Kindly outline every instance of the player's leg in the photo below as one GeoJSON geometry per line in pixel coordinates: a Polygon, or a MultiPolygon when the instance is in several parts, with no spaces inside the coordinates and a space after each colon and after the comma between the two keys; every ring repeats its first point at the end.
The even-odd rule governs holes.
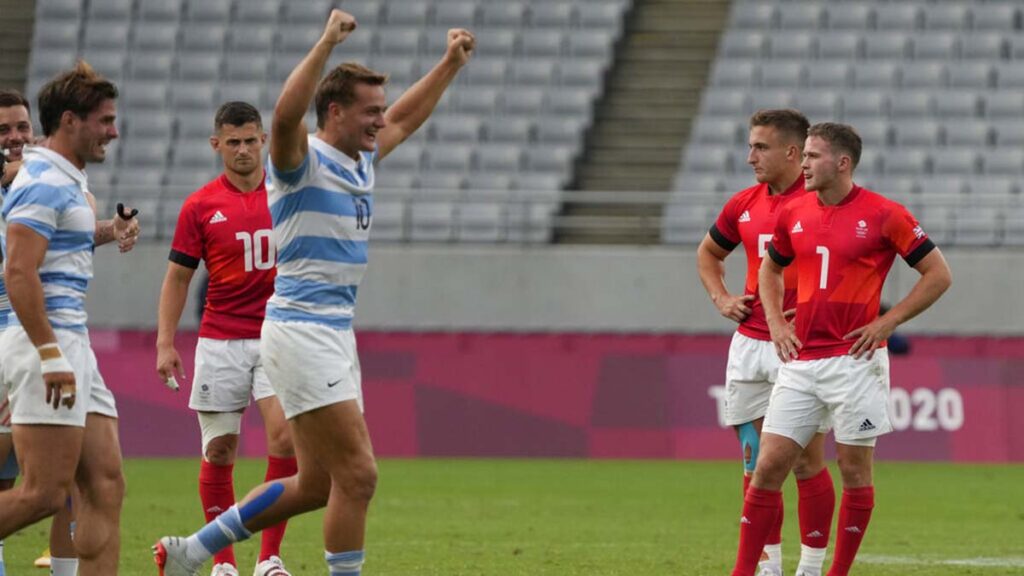
{"type": "MultiPolygon", "coordinates": [[[[298,472],[297,463],[289,425],[279,402],[271,389],[269,396],[263,392],[264,387],[269,390],[269,383],[263,384],[266,379],[261,368],[255,375],[254,394],[257,398],[256,403],[263,419],[267,442],[267,467],[265,477],[266,482],[293,476],[298,472]]],[[[283,573],[283,562],[281,558],[280,548],[287,526],[287,520],[264,529],[261,533],[261,544],[257,564],[256,576],[261,576],[274,570],[283,573]]]]}
{"type": "MultiPolygon", "coordinates": [[[[235,502],[233,471],[236,456],[242,417],[242,412],[198,412],[197,417],[200,425],[202,442],[202,454],[199,477],[199,493],[205,519],[209,522],[231,507],[235,502]]],[[[214,554],[212,575],[238,573],[233,547],[229,546],[214,554]]]]}
{"type": "Polygon", "coordinates": [[[813,392],[814,366],[806,362],[784,365],[779,371],[761,433],[759,454],[751,485],[746,494],[741,522],[739,549],[732,576],[750,576],[754,574],[769,536],[777,524],[777,517],[782,504],[781,493],[782,484],[803,450],[817,432],[818,423],[824,416],[825,408],[813,392]]]}
{"type": "MultiPolygon", "coordinates": [[[[13,440],[9,429],[0,424],[0,459],[0,492],[11,489],[14,485],[18,472],[16,457],[13,451],[13,440]]],[[[3,540],[0,540],[0,576],[5,576],[6,572],[3,556],[4,546],[3,540]]],[[[0,417],[3,417],[4,410],[0,409],[0,417]]]]}
{"type": "Polygon", "coordinates": [[[0,493],[0,510],[5,511],[0,516],[0,540],[20,529],[54,514],[63,506],[74,480],[84,433],[82,428],[73,426],[29,425],[15,424],[13,438],[22,474],[22,482],[18,486],[0,493]]]}
{"type": "Polygon", "coordinates": [[[796,576],[820,576],[826,553],[835,506],[835,490],[831,476],[825,462],[825,433],[820,430],[804,450],[793,470],[797,481],[799,501],[798,510],[801,538],[801,554],[796,576]]]}
{"type": "MultiPolygon", "coordinates": [[[[63,507],[51,520],[48,554],[46,558],[48,561],[47,566],[51,568],[51,576],[77,576],[78,561],[74,547],[73,540],[74,521],[73,504],[78,498],[76,489],[72,489],[72,495],[68,497],[63,507]]],[[[38,567],[39,558],[36,563],[38,567]]]]}
{"type": "Polygon", "coordinates": [[[117,575],[120,546],[120,514],[125,488],[125,484],[116,418],[91,412],[87,417],[84,439],[76,478],[80,495],[77,511],[75,546],[79,559],[79,573],[83,576],[117,575]]]}
{"type": "MultiPolygon", "coordinates": [[[[780,363],[771,342],[754,339],[736,332],[733,336],[730,346],[726,374],[726,394],[725,417],[727,423],[733,425],[739,439],[744,466],[743,489],[744,498],[751,482],[760,449],[760,438],[764,417],[767,411],[772,389],[780,363]]],[[[769,534],[762,556],[759,573],[763,576],[776,576],[782,574],[782,554],[781,537],[785,506],[780,505],[775,525],[769,534]]]]}

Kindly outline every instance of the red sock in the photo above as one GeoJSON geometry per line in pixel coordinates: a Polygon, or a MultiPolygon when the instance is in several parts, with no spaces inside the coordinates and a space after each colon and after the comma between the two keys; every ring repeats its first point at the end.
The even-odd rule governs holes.
{"type": "MultiPolygon", "coordinates": [[[[204,459],[201,463],[199,479],[199,490],[205,518],[208,523],[235,504],[235,499],[233,485],[233,465],[220,466],[208,462],[204,459]]],[[[236,565],[232,546],[228,546],[214,555],[214,564],[225,563],[236,565]]]]}
{"type": "Polygon", "coordinates": [[[797,481],[799,500],[798,510],[802,545],[814,548],[827,548],[835,505],[835,491],[833,482],[827,466],[817,475],[809,479],[797,481]]]}
{"type": "MultiPolygon", "coordinates": [[[[263,530],[261,536],[261,547],[259,557],[260,562],[266,560],[271,556],[280,556],[280,547],[287,525],[286,520],[263,530]]],[[[268,464],[265,479],[267,481],[294,476],[297,472],[297,462],[295,458],[280,458],[268,455],[268,464]]]]}
{"type": "Polygon", "coordinates": [[[858,488],[844,489],[837,528],[837,537],[833,562],[827,576],[846,576],[852,565],[869,523],[874,503],[874,490],[872,486],[858,488]]]}
{"type": "Polygon", "coordinates": [[[769,532],[767,541],[766,542],[767,545],[776,545],[781,543],[782,534],[781,534],[784,517],[784,506],[782,494],[780,493],[779,497],[778,512],[776,519],[771,531],[769,532]]]}
{"type": "Polygon", "coordinates": [[[752,486],[746,492],[740,530],[740,541],[736,564],[731,576],[754,576],[756,570],[769,534],[775,527],[776,519],[782,504],[782,491],[763,490],[752,486]]]}

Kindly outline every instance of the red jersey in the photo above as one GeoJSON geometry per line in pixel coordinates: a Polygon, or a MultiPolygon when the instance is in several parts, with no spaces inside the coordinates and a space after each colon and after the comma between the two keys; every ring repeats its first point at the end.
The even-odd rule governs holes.
{"type": "Polygon", "coordinates": [[[769,250],[771,258],[782,267],[795,261],[798,265],[796,335],[804,345],[797,358],[803,360],[846,355],[855,341],[843,339],[846,334],[871,322],[878,316],[882,287],[896,255],[900,255],[913,267],[935,247],[916,220],[905,207],[869,190],[855,186],[845,199],[835,206],[824,206],[813,193],[785,205],[779,216],[769,250]]]}
{"type": "MultiPolygon", "coordinates": [[[[758,293],[758,275],[761,262],[767,251],[768,244],[772,237],[781,207],[793,200],[807,194],[804,188],[804,180],[801,175],[794,184],[781,195],[771,195],[768,184],[759,184],[735,194],[725,205],[709,233],[712,239],[725,250],[731,251],[742,242],[746,251],[747,269],[744,295],[754,295],[755,299],[750,303],[751,313],[737,328],[741,334],[759,340],[771,340],[763,308],[758,293]]],[[[785,295],[784,293],[785,309],[791,309],[796,304],[796,269],[787,269],[784,273],[785,295]]]]}
{"type": "Polygon", "coordinates": [[[200,337],[216,339],[244,339],[259,338],[267,301],[274,291],[276,247],[272,239],[272,223],[267,201],[267,191],[264,182],[254,191],[244,193],[235,187],[226,176],[222,175],[188,196],[180,212],[169,258],[173,262],[192,269],[197,268],[201,260],[205,261],[209,274],[207,297],[200,329],[200,337]]]}

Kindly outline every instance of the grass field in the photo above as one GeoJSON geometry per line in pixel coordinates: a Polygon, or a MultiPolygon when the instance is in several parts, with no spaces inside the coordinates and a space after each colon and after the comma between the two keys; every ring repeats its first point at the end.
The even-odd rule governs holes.
{"type": "MultiPolygon", "coordinates": [[[[740,486],[736,464],[727,462],[506,460],[382,460],[381,481],[371,511],[365,572],[368,576],[587,575],[725,575],[731,568],[736,546],[740,486]]],[[[876,472],[877,506],[862,549],[863,561],[853,570],[856,575],[994,576],[1024,573],[1024,465],[1008,466],[881,463],[876,472]]],[[[148,547],[159,535],[191,533],[202,522],[196,487],[197,463],[190,460],[129,460],[126,465],[129,487],[122,522],[122,576],[155,575],[148,547]]],[[[319,513],[292,520],[284,546],[283,557],[294,575],[324,575],[319,513]]],[[[7,539],[5,555],[10,576],[43,572],[30,568],[32,559],[46,544],[46,522],[7,539]]],[[[792,480],[787,483],[784,552],[787,574],[792,574],[799,551],[795,490],[792,480]]],[[[261,461],[241,461],[235,471],[240,494],[263,478],[261,461]]],[[[242,575],[250,574],[259,542],[257,537],[237,548],[242,575]]]]}

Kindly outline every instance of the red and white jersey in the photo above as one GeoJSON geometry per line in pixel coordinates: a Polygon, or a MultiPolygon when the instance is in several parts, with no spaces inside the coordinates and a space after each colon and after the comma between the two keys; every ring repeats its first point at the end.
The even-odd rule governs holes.
{"type": "MultiPolygon", "coordinates": [[[[746,336],[760,340],[770,340],[770,334],[758,292],[758,278],[759,268],[775,229],[777,219],[782,206],[797,198],[807,194],[804,188],[804,180],[801,175],[783,194],[771,196],[768,184],[762,183],[738,192],[726,203],[716,221],[709,231],[711,238],[723,249],[731,251],[743,243],[747,260],[747,270],[744,294],[756,296],[750,305],[751,313],[738,327],[738,332],[746,336]]],[[[791,309],[796,303],[796,270],[787,269],[784,274],[785,296],[785,309],[791,309]]]]}
{"type": "Polygon", "coordinates": [[[783,207],[768,251],[772,259],[783,267],[795,262],[797,270],[796,334],[804,346],[798,353],[801,360],[824,358],[847,354],[854,341],[843,338],[846,334],[871,322],[878,316],[882,287],[896,255],[900,256],[913,267],[935,247],[911,213],[901,205],[867,189],[855,186],[845,199],[835,206],[822,205],[816,194],[809,194],[783,207]]]}
{"type": "Polygon", "coordinates": [[[244,193],[235,187],[226,176],[222,175],[188,196],[180,212],[169,258],[173,262],[192,269],[197,268],[201,260],[205,262],[210,276],[206,303],[200,329],[200,337],[225,340],[259,338],[267,301],[274,291],[276,248],[272,238],[272,226],[264,180],[256,190],[244,193]]]}

